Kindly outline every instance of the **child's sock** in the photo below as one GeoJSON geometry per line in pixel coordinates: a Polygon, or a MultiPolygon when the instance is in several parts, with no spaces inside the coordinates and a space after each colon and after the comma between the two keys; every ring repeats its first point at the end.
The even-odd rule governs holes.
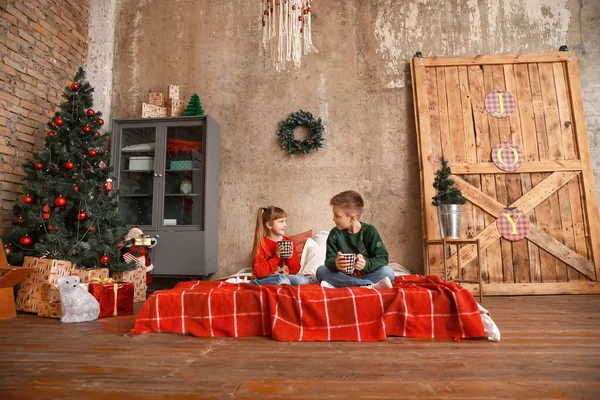
{"type": "Polygon", "coordinates": [[[373,289],[391,289],[393,286],[389,278],[387,277],[386,277],[380,281],[372,286],[373,289]]]}
{"type": "Polygon", "coordinates": [[[322,281],[321,281],[320,285],[323,287],[328,288],[336,288],[328,282],[324,280],[322,281]]]}

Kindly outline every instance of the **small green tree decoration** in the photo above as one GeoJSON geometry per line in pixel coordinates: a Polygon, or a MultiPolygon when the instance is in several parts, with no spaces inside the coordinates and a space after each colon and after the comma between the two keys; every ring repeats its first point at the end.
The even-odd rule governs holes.
{"type": "Polygon", "coordinates": [[[437,192],[437,193],[432,199],[432,203],[435,207],[446,204],[456,204],[460,205],[465,204],[466,200],[462,195],[462,193],[459,188],[454,187],[455,182],[450,177],[451,173],[451,169],[446,160],[442,156],[440,159],[442,166],[436,173],[436,176],[433,185],[437,192]]]}
{"type": "Polygon", "coordinates": [[[184,112],[183,111],[183,116],[199,116],[204,115],[204,111],[201,104],[199,96],[197,94],[193,94],[191,97],[189,102],[184,112]]]}

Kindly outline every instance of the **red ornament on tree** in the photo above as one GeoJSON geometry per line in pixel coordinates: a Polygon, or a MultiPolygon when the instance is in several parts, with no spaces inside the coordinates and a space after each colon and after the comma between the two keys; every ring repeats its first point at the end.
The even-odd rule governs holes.
{"type": "Polygon", "coordinates": [[[39,162],[35,162],[34,164],[34,168],[38,170],[42,169],[43,168],[43,164],[42,164],[39,162]]]}
{"type": "Polygon", "coordinates": [[[44,213],[43,212],[42,217],[44,220],[48,220],[50,217],[51,216],[50,213],[44,213]]]}
{"type": "Polygon", "coordinates": [[[99,136],[102,134],[100,132],[95,132],[97,133],[94,135],[99,136]]]}
{"type": "Polygon", "coordinates": [[[75,83],[72,83],[71,88],[73,91],[77,91],[79,88],[80,87],[78,83],[77,82],[73,82],[75,83]]]}
{"type": "Polygon", "coordinates": [[[64,164],[65,168],[69,169],[69,170],[74,168],[74,163],[70,161],[69,161],[64,164]]]}
{"type": "Polygon", "coordinates": [[[59,117],[55,118],[54,123],[54,124],[59,127],[63,125],[64,124],[64,120],[62,118],[59,117]]]}
{"type": "Polygon", "coordinates": [[[74,191],[78,192],[79,191],[79,187],[76,185],[74,185],[74,191]]]}
{"type": "Polygon", "coordinates": [[[88,154],[93,157],[95,157],[97,154],[97,150],[93,149],[89,149],[88,154]]]}
{"type": "Polygon", "coordinates": [[[24,203],[27,204],[31,204],[33,201],[33,197],[29,195],[26,195],[23,200],[24,203]]]}
{"type": "Polygon", "coordinates": [[[53,131],[48,131],[47,134],[47,136],[55,136],[55,132],[53,131]]]}
{"type": "Polygon", "coordinates": [[[102,170],[106,169],[107,167],[106,163],[104,161],[100,161],[98,164],[98,167],[102,170]]]}
{"type": "Polygon", "coordinates": [[[60,196],[55,199],[55,205],[58,207],[64,207],[66,204],[66,199],[62,196],[60,196]]]}
{"type": "Polygon", "coordinates": [[[111,178],[108,178],[105,183],[104,186],[105,191],[107,192],[111,192],[113,188],[113,183],[111,178]]]}
{"type": "Polygon", "coordinates": [[[78,219],[82,221],[86,219],[87,219],[87,214],[86,212],[82,210],[78,215],[77,218],[78,219]]]}
{"type": "Polygon", "coordinates": [[[59,230],[58,227],[51,225],[49,225],[48,228],[48,230],[53,231],[57,231],[59,230]]]}
{"type": "Polygon", "coordinates": [[[31,245],[33,241],[32,240],[29,236],[25,235],[19,239],[19,244],[25,247],[29,246],[31,245]]]}
{"type": "Polygon", "coordinates": [[[8,256],[9,255],[12,253],[12,248],[9,246],[5,246],[5,252],[8,256]]]}
{"type": "Polygon", "coordinates": [[[89,134],[91,131],[91,127],[86,125],[85,127],[84,125],[82,129],[84,133],[89,134]]]}
{"type": "Polygon", "coordinates": [[[47,212],[47,213],[51,211],[51,210],[48,204],[47,204],[43,207],[42,211],[47,212]]]}
{"type": "Polygon", "coordinates": [[[86,111],[87,115],[91,117],[95,115],[95,111],[93,109],[89,109],[86,111]]]}
{"type": "Polygon", "coordinates": [[[105,124],[104,123],[104,120],[100,118],[98,120],[97,118],[97,123],[101,125],[105,124]]]}
{"type": "Polygon", "coordinates": [[[100,259],[101,264],[105,265],[109,263],[110,259],[110,257],[106,255],[103,255],[100,259]]]}
{"type": "Polygon", "coordinates": [[[19,224],[23,224],[24,223],[24,219],[20,216],[15,220],[15,223],[19,224]]]}
{"type": "Polygon", "coordinates": [[[89,230],[92,231],[96,231],[97,229],[98,228],[94,225],[90,226],[89,230]]]}

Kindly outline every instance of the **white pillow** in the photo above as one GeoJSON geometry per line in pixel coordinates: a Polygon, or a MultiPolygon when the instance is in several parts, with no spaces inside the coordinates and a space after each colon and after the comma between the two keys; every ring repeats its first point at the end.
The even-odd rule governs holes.
{"type": "Polygon", "coordinates": [[[321,246],[313,239],[309,238],[306,242],[303,251],[301,259],[301,268],[299,272],[301,274],[311,275],[315,275],[317,268],[325,264],[326,250],[326,245],[321,246]]]}

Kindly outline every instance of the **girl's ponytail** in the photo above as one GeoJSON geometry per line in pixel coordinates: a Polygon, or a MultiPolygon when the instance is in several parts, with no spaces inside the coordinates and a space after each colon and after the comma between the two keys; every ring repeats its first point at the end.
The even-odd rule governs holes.
{"type": "Polygon", "coordinates": [[[258,210],[255,230],[254,243],[252,252],[252,256],[253,260],[258,255],[259,249],[262,244],[264,233],[263,213],[265,212],[265,208],[260,207],[258,210]]]}

